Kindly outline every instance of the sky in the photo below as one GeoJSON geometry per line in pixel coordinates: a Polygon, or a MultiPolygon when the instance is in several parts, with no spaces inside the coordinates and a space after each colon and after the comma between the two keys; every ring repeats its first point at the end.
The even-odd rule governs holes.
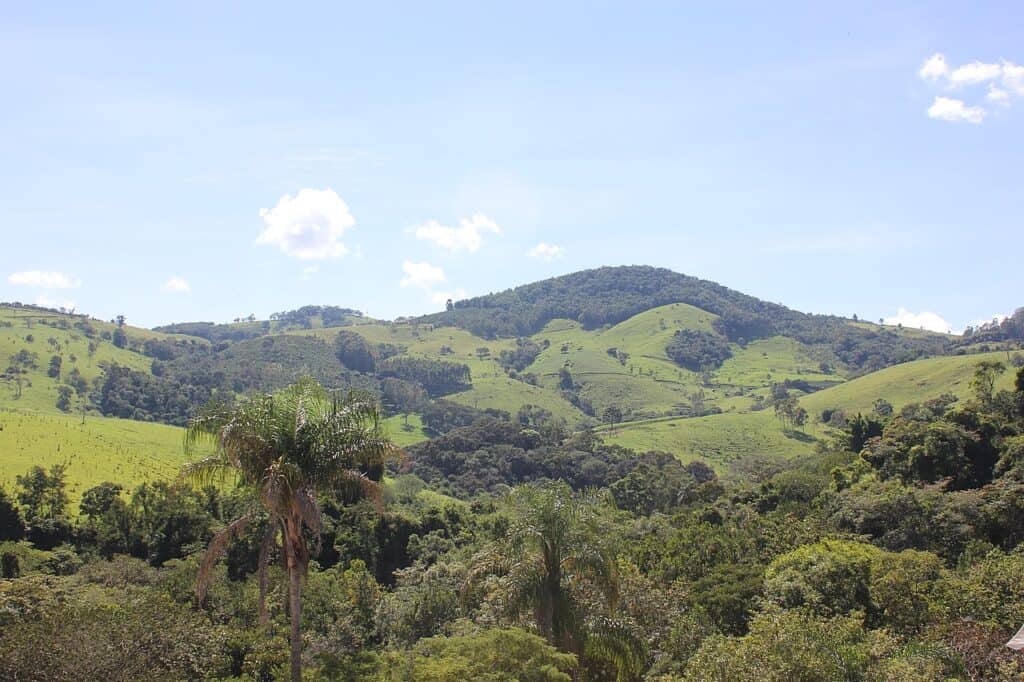
{"type": "Polygon", "coordinates": [[[106,320],[120,314],[141,327],[188,320],[224,321],[316,304],[348,306],[385,319],[442,309],[446,297],[464,298],[601,265],[648,264],[698,276],[795,309],[955,330],[1023,306],[1024,3],[571,3],[166,3],[3,3],[0,14],[0,299],[72,307],[106,320]]]}

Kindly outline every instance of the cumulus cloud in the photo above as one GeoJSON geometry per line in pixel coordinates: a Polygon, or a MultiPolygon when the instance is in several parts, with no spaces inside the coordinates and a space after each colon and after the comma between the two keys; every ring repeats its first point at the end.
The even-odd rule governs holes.
{"type": "Polygon", "coordinates": [[[954,122],[966,122],[979,125],[984,119],[987,113],[984,108],[977,106],[968,106],[961,100],[939,96],[936,96],[933,103],[927,111],[928,116],[933,119],[954,122]]]}
{"type": "Polygon", "coordinates": [[[189,283],[183,278],[176,276],[172,276],[167,281],[162,284],[161,289],[164,293],[189,293],[191,290],[189,283]]]}
{"type": "Polygon", "coordinates": [[[922,79],[934,81],[947,77],[949,73],[949,67],[944,56],[940,53],[936,53],[927,59],[919,70],[919,75],[922,79]]]}
{"type": "Polygon", "coordinates": [[[313,278],[319,271],[319,266],[313,265],[302,268],[301,279],[305,280],[309,280],[313,278]]]}
{"type": "Polygon", "coordinates": [[[76,306],[74,301],[66,299],[55,299],[45,295],[36,296],[35,304],[41,306],[54,309],[73,310],[76,306]]]}
{"type": "Polygon", "coordinates": [[[908,328],[921,329],[942,333],[950,333],[951,329],[951,325],[939,315],[933,312],[925,311],[918,313],[913,313],[902,307],[900,307],[895,315],[884,318],[884,323],[888,325],[901,325],[908,328]]]}
{"type": "Polygon", "coordinates": [[[35,287],[45,289],[66,289],[77,288],[81,286],[81,281],[69,274],[60,272],[32,270],[12,273],[7,279],[11,284],[35,287]]]}
{"type": "Polygon", "coordinates": [[[563,247],[556,245],[541,242],[527,252],[527,255],[533,258],[550,262],[551,261],[563,257],[565,252],[563,247]]]}
{"type": "Polygon", "coordinates": [[[442,268],[438,267],[426,262],[416,262],[405,260],[402,264],[402,269],[404,276],[400,281],[401,287],[413,287],[425,289],[430,289],[437,285],[445,283],[447,279],[442,268]]]}
{"type": "Polygon", "coordinates": [[[276,246],[287,255],[303,260],[319,260],[342,258],[350,251],[341,240],[346,231],[356,224],[345,201],[331,189],[318,190],[305,188],[293,196],[285,194],[272,209],[260,209],[259,215],[264,219],[266,226],[256,243],[276,246]]]}
{"type": "MultiPolygon", "coordinates": [[[[952,68],[942,53],[936,53],[924,61],[918,72],[921,79],[950,91],[963,91],[967,94],[978,93],[977,86],[986,86],[984,98],[988,103],[1009,108],[1014,97],[1024,97],[1024,67],[1009,61],[993,62],[974,61],[952,68]]],[[[981,106],[968,104],[962,99],[956,99],[944,96],[936,96],[932,104],[927,110],[929,118],[952,122],[982,123],[989,112],[981,106]]]]}
{"type": "Polygon", "coordinates": [[[1009,106],[1010,100],[1009,92],[990,83],[986,97],[989,102],[1003,106],[1009,106]]]}
{"type": "Polygon", "coordinates": [[[1011,316],[1007,314],[995,314],[984,318],[978,318],[967,323],[966,327],[971,327],[976,329],[984,325],[995,323],[998,324],[1011,316]]]}
{"type": "Polygon", "coordinates": [[[444,225],[434,219],[408,229],[418,239],[428,241],[453,253],[464,251],[472,253],[478,251],[483,242],[483,233],[488,232],[500,235],[501,229],[495,221],[480,212],[467,219],[463,218],[459,220],[460,226],[457,228],[444,225]]]}
{"type": "Polygon", "coordinates": [[[976,61],[957,68],[950,72],[948,76],[950,83],[954,86],[974,85],[991,81],[999,78],[1002,72],[1002,68],[1000,64],[976,61]]]}

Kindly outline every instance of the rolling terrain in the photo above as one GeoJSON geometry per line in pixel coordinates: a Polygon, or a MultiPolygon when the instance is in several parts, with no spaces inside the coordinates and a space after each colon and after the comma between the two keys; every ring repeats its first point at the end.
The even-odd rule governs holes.
{"type": "MultiPolygon", "coordinates": [[[[391,322],[374,320],[349,309],[315,306],[278,314],[268,321],[248,319],[227,324],[183,323],[149,330],[31,307],[0,306],[0,360],[8,367],[1,384],[0,484],[8,487],[29,465],[65,463],[76,490],[111,477],[131,485],[173,472],[182,460],[182,429],[154,421],[182,422],[205,399],[276,389],[307,373],[326,385],[383,392],[389,380],[417,396],[403,404],[386,402],[388,433],[403,447],[430,438],[440,427],[425,416],[438,399],[475,411],[494,410],[515,420],[525,405],[565,424],[568,429],[595,428],[606,441],[640,451],[664,450],[685,461],[700,459],[721,470],[743,456],[789,457],[813,452],[816,440],[829,434],[817,418],[824,409],[868,412],[878,397],[897,407],[948,392],[966,398],[971,374],[978,360],[1010,360],[1007,351],[952,354],[957,337],[823,316],[807,316],[706,282],[649,268],[615,268],[581,273],[458,304],[448,313],[391,322]],[[466,367],[470,379],[463,385],[425,391],[416,377],[388,373],[386,363],[407,359],[428,367],[466,367]],[[708,342],[722,351],[712,363],[685,366],[666,351],[678,334],[708,342]],[[811,417],[801,430],[785,429],[770,407],[780,387],[798,398],[811,417]],[[377,359],[377,368],[346,366],[336,344],[354,334],[377,359]],[[480,324],[481,310],[525,333],[505,337],[480,324]],[[610,409],[621,412],[613,426],[605,423],[610,409]],[[110,381],[113,366],[120,368],[120,383],[110,381]]],[[[996,388],[1009,387],[1010,373],[1005,373],[996,388]]]]}

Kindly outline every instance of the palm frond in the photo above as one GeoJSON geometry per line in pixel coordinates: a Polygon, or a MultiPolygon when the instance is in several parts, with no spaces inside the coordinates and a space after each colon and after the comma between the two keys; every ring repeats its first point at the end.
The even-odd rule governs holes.
{"type": "Polygon", "coordinates": [[[589,623],[585,654],[589,658],[605,661],[615,666],[617,673],[617,682],[626,682],[639,679],[647,664],[647,648],[643,639],[628,623],[614,618],[602,617],[589,623]]]}
{"type": "Polygon", "coordinates": [[[196,581],[196,594],[197,600],[200,604],[204,602],[211,581],[213,568],[219,558],[223,555],[232,539],[239,537],[252,520],[253,516],[251,512],[238,518],[216,533],[211,540],[201,562],[196,581]]]}

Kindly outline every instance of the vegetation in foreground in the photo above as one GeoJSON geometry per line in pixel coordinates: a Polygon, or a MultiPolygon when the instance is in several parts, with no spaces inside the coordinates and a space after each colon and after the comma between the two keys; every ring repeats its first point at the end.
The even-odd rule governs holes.
{"type": "MultiPolygon", "coordinates": [[[[291,543],[309,550],[308,572],[302,579],[302,620],[293,604],[287,551],[267,542],[266,526],[241,529],[232,522],[253,508],[252,485],[232,490],[148,482],[128,496],[113,482],[84,492],[73,522],[62,469],[28,470],[0,498],[0,673],[7,679],[282,679],[291,675],[288,633],[301,622],[303,679],[454,680],[719,680],[756,679],[845,680],[1017,680],[1024,672],[1024,658],[1003,646],[1024,620],[1024,369],[1013,372],[1012,390],[998,388],[1007,366],[987,360],[973,369],[970,397],[943,396],[899,407],[878,403],[870,413],[847,415],[828,445],[793,460],[741,457],[722,478],[705,465],[606,444],[594,432],[571,433],[539,412],[526,424],[487,416],[412,448],[382,490],[382,506],[350,486],[316,485],[319,513],[291,543]],[[202,561],[210,540],[225,553],[217,564],[202,561]],[[209,588],[197,598],[196,578],[209,588]]],[[[319,438],[284,440],[261,452],[301,462],[319,438]]],[[[314,488],[294,477],[295,491],[314,488]]]]}

